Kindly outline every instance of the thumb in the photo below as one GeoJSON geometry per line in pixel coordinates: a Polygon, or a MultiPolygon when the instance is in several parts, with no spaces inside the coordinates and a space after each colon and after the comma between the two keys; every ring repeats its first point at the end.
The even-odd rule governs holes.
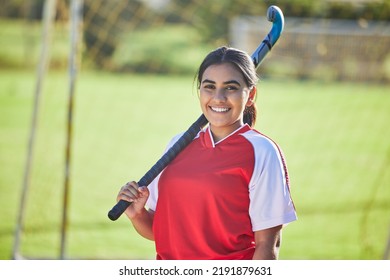
{"type": "Polygon", "coordinates": [[[142,198],[148,198],[149,194],[149,191],[147,187],[143,186],[141,187],[139,187],[138,190],[140,193],[142,198]]]}

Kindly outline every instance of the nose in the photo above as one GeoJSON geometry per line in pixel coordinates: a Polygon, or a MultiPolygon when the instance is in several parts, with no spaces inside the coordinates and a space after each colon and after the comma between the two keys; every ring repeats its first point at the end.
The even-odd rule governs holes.
{"type": "Polygon", "coordinates": [[[226,97],[226,91],[222,88],[223,89],[218,89],[216,90],[214,95],[214,99],[220,102],[225,102],[227,98],[226,97]]]}

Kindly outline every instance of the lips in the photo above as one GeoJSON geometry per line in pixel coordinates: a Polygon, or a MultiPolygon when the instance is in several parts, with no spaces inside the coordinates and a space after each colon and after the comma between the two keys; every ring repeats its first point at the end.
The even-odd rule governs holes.
{"type": "Polygon", "coordinates": [[[227,107],[214,107],[210,106],[209,108],[213,111],[218,113],[222,113],[227,112],[231,109],[227,107]]]}

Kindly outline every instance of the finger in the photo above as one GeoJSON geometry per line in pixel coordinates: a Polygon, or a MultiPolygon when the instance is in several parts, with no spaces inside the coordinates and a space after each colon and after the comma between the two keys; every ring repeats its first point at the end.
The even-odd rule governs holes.
{"type": "Polygon", "coordinates": [[[139,194],[138,188],[138,184],[137,183],[133,181],[134,182],[129,182],[125,184],[122,188],[122,191],[133,195],[136,196],[140,195],[139,194]]]}
{"type": "Polygon", "coordinates": [[[140,187],[139,186],[138,191],[143,195],[150,193],[149,192],[148,188],[144,186],[140,187]]]}
{"type": "Polygon", "coordinates": [[[134,181],[130,181],[132,182],[129,182],[125,185],[129,186],[134,187],[132,188],[138,189],[139,187],[138,183],[134,181]]]}
{"type": "Polygon", "coordinates": [[[139,198],[140,194],[140,193],[137,188],[138,188],[138,185],[134,182],[129,182],[122,186],[121,189],[118,194],[118,199],[121,200],[121,199],[124,200],[131,202],[139,198]]]}
{"type": "Polygon", "coordinates": [[[139,192],[138,189],[135,188],[131,186],[126,189],[127,193],[131,194],[133,196],[137,197],[139,196],[139,192]]]}
{"type": "Polygon", "coordinates": [[[125,192],[121,192],[118,196],[117,198],[118,202],[120,200],[124,200],[129,202],[133,202],[135,199],[135,198],[130,192],[130,194],[125,192]]]}

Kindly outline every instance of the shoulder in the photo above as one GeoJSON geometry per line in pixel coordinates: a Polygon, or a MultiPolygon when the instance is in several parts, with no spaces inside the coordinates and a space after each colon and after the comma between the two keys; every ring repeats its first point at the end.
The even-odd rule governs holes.
{"type": "Polygon", "coordinates": [[[241,134],[244,137],[251,143],[255,150],[261,150],[263,153],[267,151],[272,152],[274,151],[280,153],[281,150],[278,144],[273,140],[269,137],[262,133],[254,129],[251,129],[241,134]]]}
{"type": "Polygon", "coordinates": [[[184,133],[185,132],[180,132],[182,133],[179,133],[172,137],[170,141],[168,143],[167,148],[169,148],[174,145],[175,141],[176,143],[179,138],[180,140],[180,138],[184,133]]]}
{"type": "MultiPolygon", "coordinates": [[[[181,132],[172,137],[170,141],[169,141],[167,146],[166,149],[167,150],[173,146],[185,133],[185,131],[183,132],[181,132]]],[[[206,129],[204,127],[203,129],[199,131],[199,132],[195,137],[194,139],[198,138],[200,134],[200,133],[204,133],[206,129]]]]}

